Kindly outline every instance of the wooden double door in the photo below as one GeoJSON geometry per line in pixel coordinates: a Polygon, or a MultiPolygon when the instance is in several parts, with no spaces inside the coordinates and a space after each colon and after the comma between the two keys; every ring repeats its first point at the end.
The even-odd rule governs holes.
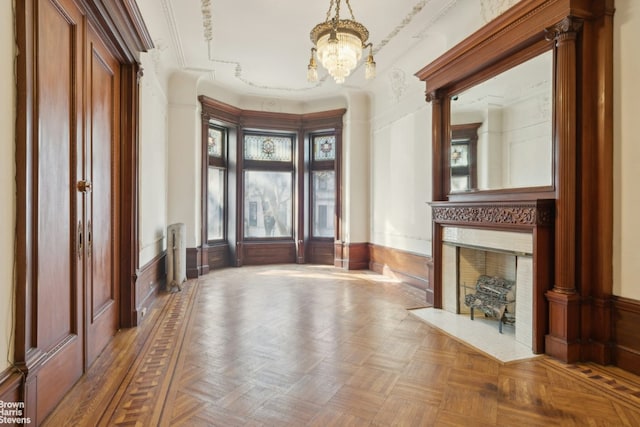
{"type": "Polygon", "coordinates": [[[86,13],[73,0],[44,0],[34,3],[36,20],[35,49],[36,119],[33,123],[35,152],[33,168],[34,186],[34,246],[35,268],[32,324],[33,342],[41,361],[32,363],[34,374],[27,388],[37,406],[37,419],[41,421],[89,366],[93,363],[119,326],[118,199],[120,118],[120,65],[86,18],[86,13]]]}

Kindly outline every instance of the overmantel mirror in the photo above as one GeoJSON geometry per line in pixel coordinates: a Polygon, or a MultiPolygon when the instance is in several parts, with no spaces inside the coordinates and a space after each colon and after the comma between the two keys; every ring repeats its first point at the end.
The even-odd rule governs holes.
{"type": "Polygon", "coordinates": [[[451,153],[444,164],[445,190],[447,194],[483,191],[551,187],[553,183],[553,56],[549,49],[486,80],[459,91],[454,89],[452,94],[447,94],[450,113],[448,136],[444,141],[444,152],[451,153]]]}
{"type": "Polygon", "coordinates": [[[426,83],[427,101],[432,104],[433,182],[433,201],[555,198],[557,189],[558,117],[555,104],[564,97],[558,95],[558,88],[576,93],[576,56],[570,70],[565,62],[559,63],[557,59],[558,45],[580,37],[583,19],[571,16],[571,0],[529,0],[520,2],[484,28],[474,34],[415,74],[426,83]],[[477,131],[459,138],[460,129],[472,127],[477,131]]]}

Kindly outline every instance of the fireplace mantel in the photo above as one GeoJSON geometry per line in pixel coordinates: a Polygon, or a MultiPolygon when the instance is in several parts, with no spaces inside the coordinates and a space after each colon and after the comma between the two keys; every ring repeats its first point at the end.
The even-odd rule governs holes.
{"type": "MultiPolygon", "coordinates": [[[[545,316],[547,324],[538,324],[538,332],[547,330],[545,340],[537,343],[544,353],[569,363],[587,359],[603,364],[618,363],[633,369],[631,360],[615,352],[615,320],[612,309],[613,275],[613,86],[613,32],[614,0],[591,1],[577,0],[522,0],[418,71],[415,75],[425,82],[426,99],[431,105],[433,231],[432,246],[433,267],[427,299],[439,309],[442,297],[441,282],[442,230],[449,226],[533,232],[536,298],[541,311],[535,314],[537,323],[545,316]],[[499,189],[454,193],[450,191],[451,136],[452,120],[450,106],[459,93],[534,57],[547,49],[553,53],[552,136],[552,178],[549,186],[517,188],[516,181],[503,180],[499,189]],[[555,199],[548,205],[540,199],[555,199]],[[537,201],[520,203],[524,199],[537,201]]],[[[532,158],[527,167],[535,167],[536,159],[532,158]]]]}
{"type": "Polygon", "coordinates": [[[553,227],[555,218],[554,213],[555,199],[541,199],[539,200],[486,202],[431,202],[433,222],[445,225],[470,226],[476,228],[488,228],[530,231],[537,227],[553,227]]]}

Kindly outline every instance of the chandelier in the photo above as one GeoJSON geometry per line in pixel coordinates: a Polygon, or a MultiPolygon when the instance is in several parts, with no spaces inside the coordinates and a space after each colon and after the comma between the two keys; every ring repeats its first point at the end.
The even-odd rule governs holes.
{"type": "Polygon", "coordinates": [[[342,84],[357,65],[362,56],[362,49],[370,48],[365,68],[365,75],[367,79],[375,78],[375,63],[372,52],[372,43],[367,43],[369,33],[366,27],[355,20],[349,0],[345,0],[352,19],[340,19],[340,5],[343,0],[330,0],[330,5],[325,21],[315,26],[310,33],[310,38],[314,46],[311,50],[311,57],[308,67],[307,80],[315,83],[318,79],[316,57],[327,70],[337,83],[342,84]],[[335,7],[335,14],[332,19],[330,16],[335,7]]]}

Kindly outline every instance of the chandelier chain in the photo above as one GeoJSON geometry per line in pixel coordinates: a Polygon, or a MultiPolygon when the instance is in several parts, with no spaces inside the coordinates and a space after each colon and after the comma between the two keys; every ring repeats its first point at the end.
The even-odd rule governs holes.
{"type": "Polygon", "coordinates": [[[326,17],[326,22],[329,22],[330,20],[330,16],[332,9],[333,11],[334,4],[334,0],[330,0],[330,6],[327,12],[326,17]]]}
{"type": "MultiPolygon", "coordinates": [[[[355,17],[350,3],[350,0],[346,0],[346,3],[348,7],[349,11],[351,15],[351,19],[355,21],[355,17]]],[[[340,0],[337,1],[340,2],[340,0]]]]}

